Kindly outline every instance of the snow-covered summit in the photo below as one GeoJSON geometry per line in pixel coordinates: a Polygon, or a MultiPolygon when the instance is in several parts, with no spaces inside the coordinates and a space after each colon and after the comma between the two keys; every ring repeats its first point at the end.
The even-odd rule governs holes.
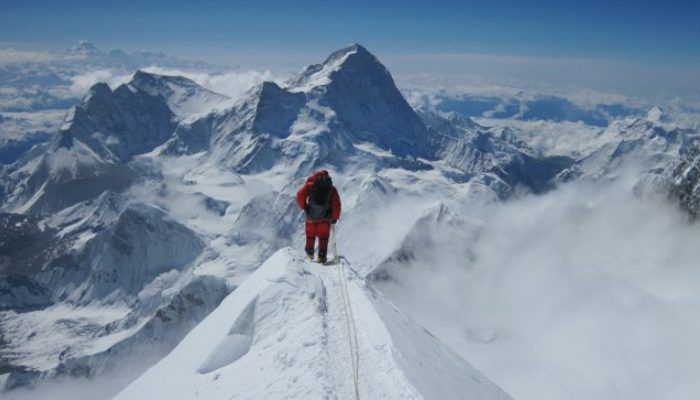
{"type": "Polygon", "coordinates": [[[175,115],[181,118],[195,118],[210,112],[216,108],[221,108],[230,105],[231,99],[228,97],[205,88],[199,85],[190,79],[180,76],[169,76],[150,73],[139,70],[134,75],[132,79],[127,85],[130,89],[144,91],[154,96],[159,96],[163,98],[175,115]]]}
{"type": "Polygon", "coordinates": [[[296,77],[290,80],[288,87],[290,91],[309,91],[319,86],[329,85],[333,81],[332,76],[342,69],[352,64],[362,63],[369,66],[383,74],[388,74],[386,68],[368,51],[362,46],[358,44],[352,44],[331,53],[323,63],[308,66],[296,77]]]}
{"type": "Polygon", "coordinates": [[[175,127],[174,114],[164,99],[143,90],[136,90],[134,86],[122,85],[113,90],[104,82],[92,86],[80,105],[76,106],[64,123],[59,134],[63,143],[67,143],[67,136],[74,140],[79,140],[86,144],[103,158],[127,161],[134,155],[150,151],[155,147],[163,143],[172,133],[175,127]]]}
{"type": "Polygon", "coordinates": [[[310,102],[330,107],[335,114],[336,119],[356,140],[376,143],[382,148],[389,150],[395,154],[402,157],[408,155],[430,159],[435,159],[435,153],[426,127],[401,94],[388,70],[374,55],[358,44],[353,44],[331,54],[323,63],[310,66],[289,83],[288,90],[306,92],[310,102]]]}
{"type": "Polygon", "coordinates": [[[78,56],[86,58],[87,57],[93,57],[104,53],[99,49],[94,44],[90,42],[85,40],[80,40],[78,44],[68,50],[66,54],[73,56],[78,56]]]}
{"type": "Polygon", "coordinates": [[[334,267],[320,267],[305,260],[290,249],[281,249],[230,295],[167,356],[114,398],[132,400],[158,398],[187,399],[198,397],[210,399],[248,398],[252,399],[327,398],[353,398],[356,386],[360,398],[451,399],[510,399],[507,394],[408,317],[389,304],[378,293],[366,286],[345,263],[341,278],[334,267]],[[345,314],[345,289],[349,300],[349,313],[345,314]]]}
{"type": "Polygon", "coordinates": [[[80,104],[72,108],[67,114],[61,127],[44,150],[33,158],[21,161],[5,176],[9,195],[3,207],[7,210],[18,212],[51,213],[84,200],[95,198],[106,190],[121,191],[132,183],[138,173],[126,165],[134,156],[149,152],[166,141],[172,134],[178,122],[164,99],[122,84],[114,90],[104,83],[99,83],[92,86],[80,104]]]}
{"type": "Polygon", "coordinates": [[[646,115],[646,119],[652,123],[661,124],[668,122],[668,114],[658,105],[653,107],[648,111],[646,115]]]}

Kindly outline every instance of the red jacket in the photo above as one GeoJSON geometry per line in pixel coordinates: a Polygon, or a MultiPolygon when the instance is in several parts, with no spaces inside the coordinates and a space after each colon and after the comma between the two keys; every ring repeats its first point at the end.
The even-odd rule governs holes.
{"type": "MultiPolygon", "coordinates": [[[[327,171],[323,170],[315,173],[308,178],[297,194],[297,205],[303,210],[307,209],[306,208],[310,190],[317,176],[328,175],[327,171]]],[[[339,195],[335,187],[333,187],[332,189],[330,209],[331,207],[331,220],[338,220],[341,213],[341,203],[339,195]]]]}

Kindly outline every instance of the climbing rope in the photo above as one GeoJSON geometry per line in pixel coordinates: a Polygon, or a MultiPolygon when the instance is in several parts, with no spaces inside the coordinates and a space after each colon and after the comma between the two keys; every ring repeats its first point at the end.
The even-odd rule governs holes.
{"type": "Polygon", "coordinates": [[[335,229],[332,229],[332,237],[334,256],[334,260],[337,268],[339,285],[341,289],[341,293],[343,298],[345,316],[351,360],[355,399],[359,400],[359,356],[357,334],[349,296],[347,280],[343,267],[338,256],[335,229]]]}

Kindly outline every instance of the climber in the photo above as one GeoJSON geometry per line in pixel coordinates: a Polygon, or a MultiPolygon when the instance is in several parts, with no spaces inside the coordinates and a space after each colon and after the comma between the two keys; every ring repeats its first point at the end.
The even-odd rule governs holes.
{"type": "Polygon", "coordinates": [[[316,237],[319,241],[318,260],[321,263],[325,263],[327,256],[328,241],[330,233],[331,225],[336,223],[340,216],[341,210],[341,204],[339,195],[327,171],[320,170],[309,177],[297,194],[297,204],[306,214],[305,230],[306,234],[306,241],[305,250],[309,259],[313,259],[316,237]]]}

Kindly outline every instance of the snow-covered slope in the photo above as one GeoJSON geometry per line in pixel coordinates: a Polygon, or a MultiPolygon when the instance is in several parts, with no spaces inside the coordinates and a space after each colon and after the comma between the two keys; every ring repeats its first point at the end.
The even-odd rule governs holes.
{"type": "Polygon", "coordinates": [[[133,162],[135,156],[150,152],[171,138],[181,120],[194,119],[228,103],[230,99],[206,89],[183,77],[167,77],[138,71],[131,81],[112,90],[104,83],[94,85],[79,105],[68,112],[61,127],[45,150],[14,165],[4,173],[5,193],[4,209],[13,212],[51,213],[84,200],[95,198],[106,190],[120,192],[142,177],[152,173],[147,166],[133,162]]]}
{"type": "Polygon", "coordinates": [[[92,87],[79,106],[74,107],[67,115],[61,128],[54,136],[51,143],[43,153],[15,165],[5,174],[7,198],[3,208],[13,212],[51,213],[81,201],[97,197],[106,190],[120,191],[129,186],[140,173],[127,164],[135,155],[149,151],[166,140],[174,129],[173,114],[163,100],[142,91],[135,91],[123,85],[113,91],[105,84],[98,84],[92,87]]]}
{"type": "Polygon", "coordinates": [[[332,109],[338,122],[351,133],[356,141],[366,141],[373,142],[399,156],[411,155],[415,157],[435,158],[426,128],[398,90],[388,70],[379,62],[377,58],[360,45],[354,44],[333,53],[321,64],[309,66],[295,79],[290,83],[288,90],[305,92],[311,103],[316,103],[319,107],[327,106],[332,109]]]}
{"type": "Polygon", "coordinates": [[[658,172],[662,171],[685,151],[697,133],[692,130],[682,128],[670,122],[664,112],[658,107],[652,107],[645,117],[635,118],[628,118],[614,121],[599,135],[589,147],[591,151],[570,168],[562,172],[560,178],[566,180],[583,177],[588,178],[614,177],[623,168],[632,168],[641,169],[641,172],[658,172]]]}
{"type": "Polygon", "coordinates": [[[429,110],[420,110],[419,114],[425,123],[438,134],[432,139],[439,144],[439,157],[448,166],[459,170],[471,176],[487,175],[496,182],[491,186],[503,197],[507,197],[512,189],[518,186],[526,187],[535,192],[541,192],[552,188],[552,180],[558,173],[572,164],[573,160],[566,157],[537,157],[532,149],[524,142],[518,139],[514,132],[508,128],[487,128],[476,123],[469,118],[453,113],[441,113],[429,110]]]}
{"type": "Polygon", "coordinates": [[[377,399],[509,399],[508,395],[405,315],[394,308],[356,276],[349,265],[344,263],[341,277],[334,267],[322,267],[304,260],[291,249],[281,249],[266,262],[197,327],[166,357],[114,398],[132,400],[157,398],[182,399],[202,398],[213,399],[353,398],[356,381],[360,398],[377,399]],[[342,282],[346,282],[351,318],[348,329],[345,312],[342,282]],[[353,359],[356,363],[357,381],[353,380],[353,359]],[[351,343],[357,353],[350,353],[351,343]]]}
{"type": "MultiPolygon", "coordinates": [[[[3,333],[3,345],[0,349],[0,360],[7,375],[5,388],[27,385],[59,375],[92,377],[111,370],[118,370],[135,358],[142,360],[139,368],[146,368],[165,354],[197,323],[212,310],[231,289],[222,278],[211,276],[195,276],[191,269],[204,251],[204,242],[197,234],[150,204],[134,203],[127,196],[107,192],[94,200],[80,203],[47,217],[0,213],[0,329],[3,333]]],[[[139,369],[131,367],[131,379],[135,378],[139,369]]]]}
{"type": "Polygon", "coordinates": [[[167,76],[137,71],[127,86],[135,90],[140,90],[155,96],[159,96],[164,99],[166,103],[174,114],[180,118],[187,119],[194,119],[208,113],[217,108],[224,108],[231,105],[231,99],[226,96],[219,94],[205,88],[186,78],[178,76],[167,76]]]}

